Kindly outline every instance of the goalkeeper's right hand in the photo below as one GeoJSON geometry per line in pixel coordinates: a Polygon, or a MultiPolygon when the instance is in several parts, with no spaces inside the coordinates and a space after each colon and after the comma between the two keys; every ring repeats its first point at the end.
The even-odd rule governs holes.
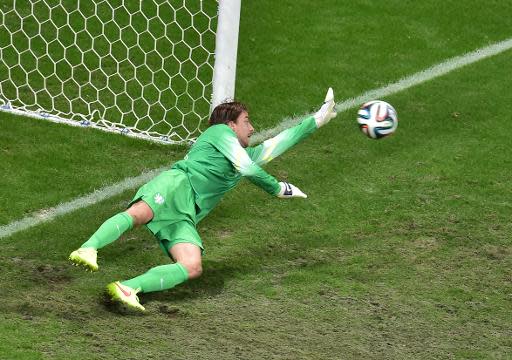
{"type": "Polygon", "coordinates": [[[335,106],[333,90],[332,88],[329,88],[326,95],[324,103],[320,109],[314,114],[315,121],[318,129],[319,128],[329,122],[333,118],[337,115],[337,114],[334,108],[335,106]]]}
{"type": "Polygon", "coordinates": [[[286,182],[279,182],[279,184],[281,188],[278,194],[277,193],[277,197],[282,198],[289,198],[296,197],[307,198],[307,195],[303,193],[300,189],[293,185],[286,182]]]}

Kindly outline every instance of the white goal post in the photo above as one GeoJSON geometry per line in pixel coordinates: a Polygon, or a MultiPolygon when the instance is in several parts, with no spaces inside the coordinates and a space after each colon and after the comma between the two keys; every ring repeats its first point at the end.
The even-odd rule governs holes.
{"type": "Polygon", "coordinates": [[[0,110],[78,126],[91,127],[166,143],[182,143],[195,139],[204,128],[211,109],[224,100],[234,98],[237,48],[241,0],[11,0],[0,3],[0,110]]]}

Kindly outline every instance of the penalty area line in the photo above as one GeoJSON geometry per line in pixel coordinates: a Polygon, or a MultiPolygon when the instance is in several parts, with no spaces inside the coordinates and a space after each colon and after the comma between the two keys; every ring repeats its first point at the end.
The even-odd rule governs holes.
{"type": "MultiPolygon", "coordinates": [[[[463,55],[454,57],[383,87],[368,91],[356,97],[348,99],[336,105],[336,111],[341,112],[350,109],[370,100],[380,98],[394,94],[438,77],[465,66],[506,51],[512,48],[512,38],[481,48],[463,55]]],[[[0,227],[0,238],[8,237],[16,233],[52,220],[60,216],[94,204],[119,194],[126,190],[136,188],[143,184],[168,167],[163,167],[142,174],[136,177],[129,177],[115,184],[105,187],[87,195],[80,197],[52,208],[46,209],[0,227]]],[[[286,118],[279,125],[273,128],[259,132],[251,137],[251,144],[258,143],[276,135],[283,130],[298,123],[301,118],[286,118]]]]}

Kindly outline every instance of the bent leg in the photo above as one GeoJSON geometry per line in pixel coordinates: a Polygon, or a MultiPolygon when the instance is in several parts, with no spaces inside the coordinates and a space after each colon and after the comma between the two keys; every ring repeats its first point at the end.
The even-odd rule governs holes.
{"type": "Polygon", "coordinates": [[[172,288],[184,282],[188,279],[188,274],[186,269],[179,263],[162,265],[150,269],[145,273],[129,280],[121,281],[121,284],[144,293],[165,290],[172,288]]]}
{"type": "Polygon", "coordinates": [[[178,264],[182,264],[187,271],[190,279],[198,278],[202,273],[202,261],[201,248],[195,244],[189,243],[175,243],[169,250],[169,252],[173,258],[178,264]]]}
{"type": "Polygon", "coordinates": [[[133,228],[133,220],[131,216],[126,212],[122,212],[115,215],[104,222],[98,229],[86,242],[82,244],[81,248],[92,248],[96,250],[101,248],[113,242],[119,238],[124,232],[133,228]]]}
{"type": "Polygon", "coordinates": [[[132,204],[126,212],[133,218],[134,226],[138,226],[146,224],[152,220],[154,215],[153,211],[149,205],[143,200],[140,200],[133,204],[132,204]]]}
{"type": "Polygon", "coordinates": [[[153,213],[150,207],[144,201],[139,201],[134,204],[126,211],[115,215],[104,222],[98,229],[86,242],[82,244],[80,248],[72,252],[68,259],[77,266],[85,266],[87,270],[98,271],[97,256],[97,250],[102,248],[118,239],[123,233],[131,229],[135,226],[149,221],[153,218],[153,213]]]}
{"type": "Polygon", "coordinates": [[[145,273],[132,279],[120,282],[121,284],[144,293],[170,289],[184,282],[190,278],[196,278],[200,276],[202,272],[201,261],[201,250],[197,245],[189,243],[176,243],[169,250],[170,253],[177,262],[173,264],[163,265],[152,268],[145,273]]]}
{"type": "Polygon", "coordinates": [[[150,207],[144,201],[139,201],[132,205],[127,211],[117,214],[105,221],[91,237],[91,238],[82,245],[81,248],[89,248],[100,249],[116,240],[125,232],[136,226],[146,223],[152,219],[153,213],[150,207]]]}

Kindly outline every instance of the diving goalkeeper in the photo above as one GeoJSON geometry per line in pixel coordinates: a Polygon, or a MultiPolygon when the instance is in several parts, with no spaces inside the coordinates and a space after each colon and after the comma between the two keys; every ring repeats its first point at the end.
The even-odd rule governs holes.
{"type": "Polygon", "coordinates": [[[243,176],[269,194],[280,198],[307,197],[297,186],[284,182],[279,182],[260,167],[278,156],[328,122],[336,116],[333,90],[329,88],[324,103],[318,112],[303,119],[300,124],[283,131],[276,136],[255,147],[249,147],[249,140],[254,131],[246,106],[238,102],[229,102],[218,105],[211,114],[208,129],[200,135],[183,160],[177,162],[168,170],[164,171],[140,188],[126,210],[106,220],[91,237],[69,256],[70,261],[93,271],[98,271],[97,250],[115,241],[125,232],[136,226],[145,225],[157,239],[161,248],[171,258],[172,263],[151,268],[147,272],[132,279],[113,282],[107,285],[106,291],[113,300],[133,309],[144,311],[137,294],[165,290],[201,275],[203,244],[195,226],[216,206],[224,194],[236,186],[243,176]]]}

